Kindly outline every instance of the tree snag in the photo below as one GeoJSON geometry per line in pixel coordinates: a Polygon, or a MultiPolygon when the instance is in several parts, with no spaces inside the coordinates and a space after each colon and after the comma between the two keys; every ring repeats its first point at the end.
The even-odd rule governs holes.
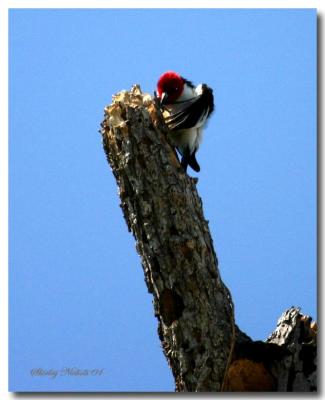
{"type": "Polygon", "coordinates": [[[230,293],[222,281],[218,268],[218,263],[208,225],[203,213],[201,200],[196,189],[197,180],[188,176],[181,167],[174,149],[169,144],[168,131],[155,100],[149,94],[142,94],[139,86],[135,84],[129,92],[123,91],[114,96],[112,104],[105,108],[105,118],[102,125],[103,146],[118,186],[122,210],[129,230],[135,237],[137,250],[141,258],[148,291],[153,294],[155,315],[158,320],[158,332],[164,352],[175,379],[176,391],[196,392],[257,390],[284,390],[285,383],[280,380],[278,374],[285,367],[281,363],[288,354],[284,345],[277,342],[281,335],[272,337],[268,342],[254,342],[234,324],[234,309],[230,293]],[[247,380],[247,370],[256,375],[254,388],[254,379],[247,380]]]}

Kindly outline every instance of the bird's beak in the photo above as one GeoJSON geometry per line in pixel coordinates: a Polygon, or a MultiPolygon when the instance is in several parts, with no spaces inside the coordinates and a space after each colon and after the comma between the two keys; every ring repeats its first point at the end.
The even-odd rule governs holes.
{"type": "Polygon", "coordinates": [[[165,93],[162,93],[162,95],[160,99],[160,105],[164,105],[168,103],[168,97],[167,93],[163,92],[165,93]]]}

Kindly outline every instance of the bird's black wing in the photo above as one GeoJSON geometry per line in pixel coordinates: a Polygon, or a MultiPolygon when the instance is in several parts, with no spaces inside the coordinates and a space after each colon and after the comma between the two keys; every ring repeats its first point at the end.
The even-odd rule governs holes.
{"type": "Polygon", "coordinates": [[[171,130],[175,130],[188,129],[196,126],[203,119],[205,120],[213,111],[214,107],[213,90],[203,83],[202,88],[202,93],[194,98],[178,103],[174,103],[172,108],[170,111],[170,115],[165,118],[165,121],[171,130]]]}

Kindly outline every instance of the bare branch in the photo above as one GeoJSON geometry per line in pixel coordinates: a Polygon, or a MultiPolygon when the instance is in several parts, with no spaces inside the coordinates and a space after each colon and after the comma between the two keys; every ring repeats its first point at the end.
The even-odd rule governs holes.
{"type": "Polygon", "coordinates": [[[122,92],[115,97],[112,105],[106,108],[103,126],[103,137],[104,147],[113,172],[118,184],[122,210],[129,229],[135,237],[137,250],[141,257],[146,282],[149,292],[153,294],[155,311],[159,324],[158,330],[164,351],[174,375],[177,391],[220,391],[222,385],[234,340],[234,328],[232,302],[229,292],[221,280],[217,265],[217,260],[207,222],[204,217],[201,200],[197,192],[195,180],[186,175],[180,166],[175,152],[167,141],[167,130],[153,99],[142,94],[138,86],[134,86],[130,92],[122,92]]]}

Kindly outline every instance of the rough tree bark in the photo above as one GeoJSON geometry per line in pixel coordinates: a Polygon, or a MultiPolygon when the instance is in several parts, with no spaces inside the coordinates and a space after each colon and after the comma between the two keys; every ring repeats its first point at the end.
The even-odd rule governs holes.
{"type": "MultiPolygon", "coordinates": [[[[297,309],[290,310],[294,314],[285,335],[281,330],[266,342],[254,342],[235,325],[233,305],[230,292],[221,280],[218,263],[208,225],[203,215],[202,202],[196,190],[196,181],[183,172],[174,150],[168,142],[168,131],[155,100],[148,95],[143,95],[137,84],[129,92],[123,91],[113,97],[113,103],[105,109],[105,118],[102,125],[103,146],[118,186],[121,205],[128,228],[136,238],[136,247],[141,259],[148,291],[153,294],[155,314],[158,320],[158,331],[164,352],[175,378],[176,391],[184,391],[301,390],[302,386],[297,384],[296,372],[306,373],[302,365],[296,370],[297,343],[291,336],[302,317],[297,309]],[[286,371],[287,378],[282,378],[281,371],[286,371]],[[288,351],[288,339],[292,345],[288,351]]],[[[312,390],[316,381],[308,376],[309,388],[304,380],[303,390],[312,390]]],[[[315,354],[311,364],[315,366],[315,354]]],[[[315,348],[315,334],[312,347],[315,348]]]]}

